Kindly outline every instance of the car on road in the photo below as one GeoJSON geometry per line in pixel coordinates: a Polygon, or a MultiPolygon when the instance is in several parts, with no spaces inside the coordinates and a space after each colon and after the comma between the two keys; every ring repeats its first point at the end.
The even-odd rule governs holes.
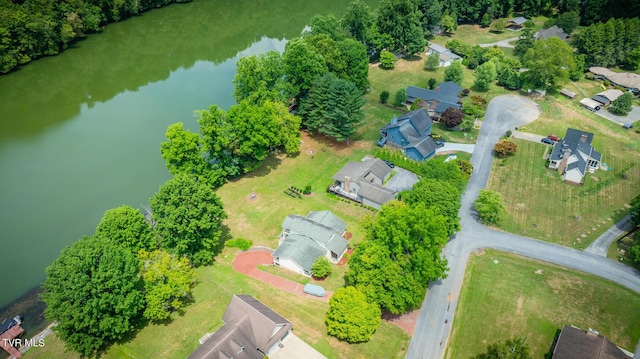
{"type": "Polygon", "coordinates": [[[553,145],[555,142],[552,140],[548,138],[543,138],[542,137],[541,142],[546,144],[553,145]]]}
{"type": "Polygon", "coordinates": [[[443,147],[445,145],[445,141],[440,139],[437,139],[434,141],[437,147],[438,148],[443,147]]]}
{"type": "Polygon", "coordinates": [[[395,165],[391,162],[387,160],[384,160],[385,163],[391,168],[395,168],[395,165]]]}
{"type": "Polygon", "coordinates": [[[551,134],[547,136],[547,138],[553,141],[560,141],[560,137],[559,137],[555,135],[551,134]]]}

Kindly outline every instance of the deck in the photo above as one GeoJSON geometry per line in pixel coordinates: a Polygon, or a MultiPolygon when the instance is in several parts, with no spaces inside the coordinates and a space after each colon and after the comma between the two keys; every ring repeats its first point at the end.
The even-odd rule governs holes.
{"type": "Polygon", "coordinates": [[[14,339],[18,337],[26,331],[19,325],[15,325],[5,332],[0,335],[0,347],[6,351],[13,358],[21,358],[22,354],[21,352],[10,344],[10,340],[14,339]]]}

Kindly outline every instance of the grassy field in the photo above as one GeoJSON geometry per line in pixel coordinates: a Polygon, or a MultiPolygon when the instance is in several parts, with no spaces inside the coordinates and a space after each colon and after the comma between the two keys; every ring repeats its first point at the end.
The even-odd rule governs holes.
{"type": "MultiPolygon", "coordinates": [[[[521,31],[512,31],[508,29],[500,33],[491,32],[489,27],[482,27],[479,25],[460,25],[454,33],[440,36],[436,36],[429,41],[445,46],[446,42],[454,39],[458,39],[472,45],[490,43],[520,36],[521,31]]],[[[532,19],[536,25],[534,29],[534,33],[540,30],[546,18],[542,17],[537,18],[532,19]]]]}
{"type": "Polygon", "coordinates": [[[580,108],[569,100],[552,97],[540,103],[542,114],[540,118],[519,130],[543,135],[552,134],[563,136],[568,127],[589,131],[595,134],[593,146],[603,154],[603,161],[614,170],[608,171],[601,170],[586,176],[584,186],[574,186],[563,183],[559,173],[545,168],[545,156],[551,148],[543,144],[517,140],[519,150],[513,157],[495,160],[487,187],[502,193],[509,216],[499,227],[503,230],[578,248],[584,248],[625,214],[628,202],[640,191],[640,167],[637,162],[640,151],[640,136],[634,132],[624,130],[620,126],[580,108]],[[622,179],[621,173],[626,173],[629,179],[622,179]]]}
{"type": "MultiPolygon", "coordinates": [[[[185,358],[198,346],[198,339],[208,332],[212,332],[223,325],[221,318],[233,294],[251,294],[293,323],[294,333],[329,358],[400,358],[404,356],[410,338],[395,326],[383,321],[380,327],[370,342],[356,345],[350,345],[327,335],[324,323],[324,314],[328,308],[328,304],[319,301],[298,297],[263,284],[234,271],[230,264],[235,255],[235,251],[227,249],[218,257],[214,266],[198,269],[198,278],[199,282],[194,291],[194,301],[182,316],[175,316],[173,321],[167,324],[149,325],[142,329],[130,341],[112,346],[101,358],[107,359],[112,358],[185,358]]],[[[64,352],[64,347],[57,336],[53,335],[46,338],[44,347],[31,349],[26,353],[25,358],[71,358],[79,356],[64,352]]]]}
{"type": "Polygon", "coordinates": [[[564,324],[577,326],[584,329],[593,328],[616,344],[629,350],[633,350],[640,335],[640,313],[637,309],[640,305],[640,295],[602,279],[522,257],[497,251],[487,251],[480,255],[471,255],[453,323],[452,335],[445,357],[453,359],[470,357],[485,351],[486,345],[517,335],[527,336],[533,358],[542,358],[549,350],[557,330],[561,329],[564,324]]]}

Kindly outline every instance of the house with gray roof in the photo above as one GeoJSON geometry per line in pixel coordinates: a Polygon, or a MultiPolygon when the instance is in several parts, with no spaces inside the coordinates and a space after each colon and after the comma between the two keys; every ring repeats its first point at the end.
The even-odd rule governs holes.
{"type": "Polygon", "coordinates": [[[432,117],[439,117],[443,112],[449,108],[459,109],[462,107],[459,103],[460,99],[458,96],[463,89],[456,83],[451,81],[447,81],[439,84],[432,90],[412,86],[408,86],[406,90],[407,100],[407,104],[413,104],[416,100],[420,99],[421,101],[420,105],[427,110],[427,113],[432,117]]]}
{"type": "Polygon", "coordinates": [[[569,183],[581,185],[587,172],[592,173],[600,167],[602,156],[591,144],[594,134],[576,129],[568,128],[564,138],[556,143],[549,158],[549,168],[555,169],[563,174],[563,180],[569,183]]]}
{"type": "Polygon", "coordinates": [[[552,37],[557,37],[564,41],[570,36],[568,34],[564,32],[564,30],[556,25],[554,25],[546,29],[544,29],[535,34],[535,39],[538,40],[546,40],[552,37]]]}
{"type": "Polygon", "coordinates": [[[235,294],[232,298],[222,319],[224,325],[211,335],[207,334],[200,341],[201,345],[189,355],[188,359],[262,359],[277,350],[280,343],[292,331],[292,324],[287,320],[259,301],[251,296],[235,294]]]}
{"type": "Polygon", "coordinates": [[[346,229],[346,223],[329,211],[311,211],[306,217],[295,215],[288,215],[282,225],[282,231],[279,237],[279,246],[272,254],[275,265],[281,266],[307,276],[312,276],[312,266],[319,257],[324,256],[332,262],[337,263],[346,251],[348,243],[343,237],[346,229]]]}
{"type": "Polygon", "coordinates": [[[508,21],[508,27],[512,30],[520,30],[528,20],[526,18],[519,16],[521,17],[516,17],[509,20],[508,21]]]}
{"type": "Polygon", "coordinates": [[[627,90],[636,94],[640,94],[640,75],[626,72],[620,73],[612,71],[606,68],[600,67],[590,67],[588,70],[594,74],[596,78],[608,80],[611,84],[625,88],[627,90]]]}
{"type": "Polygon", "coordinates": [[[380,138],[377,143],[381,147],[387,145],[402,150],[406,156],[419,162],[431,158],[435,153],[437,147],[430,135],[433,122],[430,116],[424,108],[421,108],[392,119],[390,123],[382,127],[380,138]]]}
{"type": "Polygon", "coordinates": [[[633,359],[633,354],[617,346],[606,338],[593,329],[585,330],[572,326],[564,325],[561,331],[553,350],[552,359],[633,359]]]}
{"type": "Polygon", "coordinates": [[[439,54],[439,67],[447,67],[451,65],[455,61],[461,61],[462,57],[452,52],[445,47],[431,42],[428,46],[427,55],[439,54]]]}
{"type": "Polygon", "coordinates": [[[397,193],[383,185],[386,180],[390,177],[391,171],[389,166],[381,160],[376,158],[371,158],[358,162],[349,162],[337,173],[332,178],[335,182],[329,187],[329,191],[341,196],[377,209],[380,209],[382,205],[395,198],[397,193]]]}

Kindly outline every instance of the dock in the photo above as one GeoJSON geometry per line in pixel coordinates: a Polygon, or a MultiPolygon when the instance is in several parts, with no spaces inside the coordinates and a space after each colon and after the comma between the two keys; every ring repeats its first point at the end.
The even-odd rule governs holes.
{"type": "Polygon", "coordinates": [[[9,354],[11,358],[21,358],[22,354],[18,349],[11,345],[10,341],[22,335],[26,331],[19,324],[12,327],[8,330],[0,335],[0,347],[4,350],[9,354]]]}

